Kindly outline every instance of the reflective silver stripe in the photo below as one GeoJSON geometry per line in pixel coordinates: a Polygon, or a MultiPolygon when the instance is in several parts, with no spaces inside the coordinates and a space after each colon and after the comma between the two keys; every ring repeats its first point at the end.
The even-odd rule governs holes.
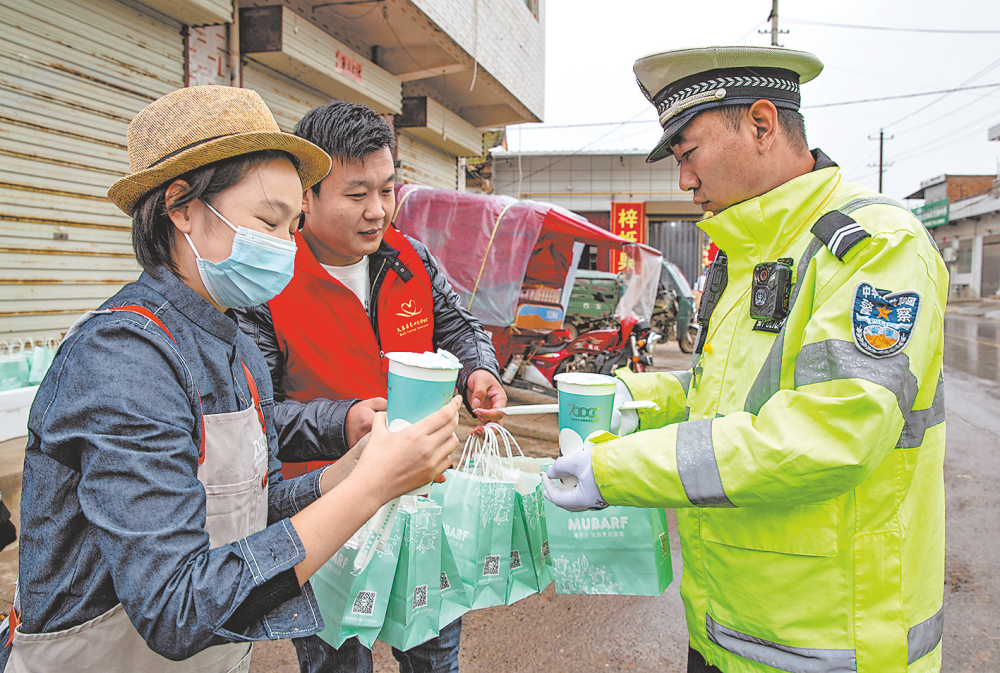
{"type": "Polygon", "coordinates": [[[942,374],[939,378],[931,406],[925,409],[911,411],[906,420],[896,448],[906,449],[919,447],[922,443],[926,430],[945,421],[944,383],[942,374]]]}
{"type": "Polygon", "coordinates": [[[714,418],[683,422],[677,426],[676,453],[678,474],[688,499],[696,506],[734,507],[725,493],[715,455],[712,438],[712,425],[714,418]]]}
{"type": "MultiPolygon", "coordinates": [[[[839,209],[843,214],[848,215],[858,209],[870,205],[888,205],[898,207],[909,212],[904,206],[893,200],[883,196],[871,197],[855,199],[839,209]]],[[[929,239],[935,250],[939,250],[938,246],[932,235],[922,223],[921,227],[929,239]]]]}
{"type": "Polygon", "coordinates": [[[916,661],[934,650],[943,637],[943,606],[934,616],[910,628],[907,635],[908,647],[908,664],[912,664],[916,661]]]}
{"type": "Polygon", "coordinates": [[[857,669],[855,649],[827,649],[790,647],[751,636],[721,625],[714,621],[710,615],[706,615],[708,637],[717,645],[738,656],[770,666],[791,673],[855,673],[857,669]]]}
{"type": "Polygon", "coordinates": [[[681,385],[686,396],[688,393],[691,380],[692,380],[693,372],[689,370],[684,371],[673,371],[668,373],[675,377],[681,385]]]}
{"type": "Polygon", "coordinates": [[[897,202],[887,197],[881,196],[867,197],[855,199],[849,202],[843,206],[837,209],[843,214],[848,215],[861,208],[871,205],[886,205],[895,206],[904,210],[908,210],[897,202]]]}
{"type": "MultiPolygon", "coordinates": [[[[748,393],[745,403],[744,411],[757,415],[765,403],[780,390],[781,367],[785,329],[784,325],[774,341],[757,377],[748,393]]],[[[793,288],[789,304],[789,315],[790,315],[802,285],[801,280],[805,276],[805,271],[815,255],[824,245],[818,238],[814,238],[810,243],[800,259],[796,268],[797,279],[793,288]]]]}
{"type": "Polygon", "coordinates": [[[815,383],[854,378],[862,379],[883,387],[893,393],[904,418],[909,416],[917,391],[917,378],[910,372],[908,356],[904,353],[881,359],[872,358],[862,353],[852,341],[832,339],[805,345],[799,355],[795,370],[795,388],[815,383]]]}

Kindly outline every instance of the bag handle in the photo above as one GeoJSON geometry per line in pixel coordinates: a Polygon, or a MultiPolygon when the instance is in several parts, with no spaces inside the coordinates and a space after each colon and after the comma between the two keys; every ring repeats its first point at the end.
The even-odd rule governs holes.
{"type": "Polygon", "coordinates": [[[503,479],[509,478],[503,471],[517,469],[514,465],[515,456],[511,447],[512,442],[520,458],[526,458],[517,441],[507,429],[497,423],[491,422],[482,426],[483,438],[478,437],[475,433],[470,434],[466,441],[460,460],[458,471],[492,478],[503,479]],[[502,440],[504,451],[499,448],[502,440]]]}

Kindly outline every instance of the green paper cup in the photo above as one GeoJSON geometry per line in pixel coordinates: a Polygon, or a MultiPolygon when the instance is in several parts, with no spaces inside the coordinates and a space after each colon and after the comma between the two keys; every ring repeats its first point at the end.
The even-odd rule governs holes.
{"type": "Polygon", "coordinates": [[[449,353],[445,355],[445,350],[437,353],[421,353],[397,352],[385,354],[389,361],[387,406],[387,419],[389,430],[395,432],[421,420],[440,409],[452,399],[458,374],[463,365],[449,353]]]}
{"type": "Polygon", "coordinates": [[[612,418],[616,380],[612,377],[597,374],[573,372],[556,375],[555,379],[558,391],[559,446],[561,455],[568,455],[581,450],[587,437],[596,432],[609,431],[612,418]]]}

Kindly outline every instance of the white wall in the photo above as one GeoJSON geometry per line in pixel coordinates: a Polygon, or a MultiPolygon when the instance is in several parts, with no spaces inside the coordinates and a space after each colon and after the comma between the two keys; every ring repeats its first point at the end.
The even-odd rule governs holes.
{"type": "Polygon", "coordinates": [[[493,173],[496,193],[552,203],[574,211],[610,211],[612,201],[672,201],[691,202],[691,195],[680,190],[677,184],[678,172],[674,162],[666,160],[650,164],[645,163],[645,154],[579,154],[574,156],[554,154],[523,154],[520,158],[520,191],[518,187],[519,177],[518,154],[508,152],[494,152],[493,173]]]}

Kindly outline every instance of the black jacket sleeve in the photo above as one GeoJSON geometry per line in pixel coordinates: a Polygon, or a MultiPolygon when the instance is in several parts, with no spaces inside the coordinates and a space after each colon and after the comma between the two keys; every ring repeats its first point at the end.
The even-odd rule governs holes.
{"type": "Polygon", "coordinates": [[[431,281],[434,319],[434,346],[452,352],[464,365],[458,377],[458,387],[470,411],[466,387],[469,376],[476,370],[486,370],[500,381],[497,359],[490,335],[476,318],[463,306],[459,295],[454,290],[429,251],[422,243],[408,236],[407,240],[411,243],[423,262],[431,281]]]}
{"type": "Polygon", "coordinates": [[[335,460],[344,455],[349,449],[346,433],[346,418],[349,410],[359,399],[332,400],[320,398],[305,402],[287,399],[284,389],[284,376],[287,357],[280,347],[267,303],[254,307],[234,309],[240,329],[255,342],[267,362],[271,375],[274,394],[274,417],[278,438],[278,458],[284,462],[302,462],[314,460],[335,460]]]}

